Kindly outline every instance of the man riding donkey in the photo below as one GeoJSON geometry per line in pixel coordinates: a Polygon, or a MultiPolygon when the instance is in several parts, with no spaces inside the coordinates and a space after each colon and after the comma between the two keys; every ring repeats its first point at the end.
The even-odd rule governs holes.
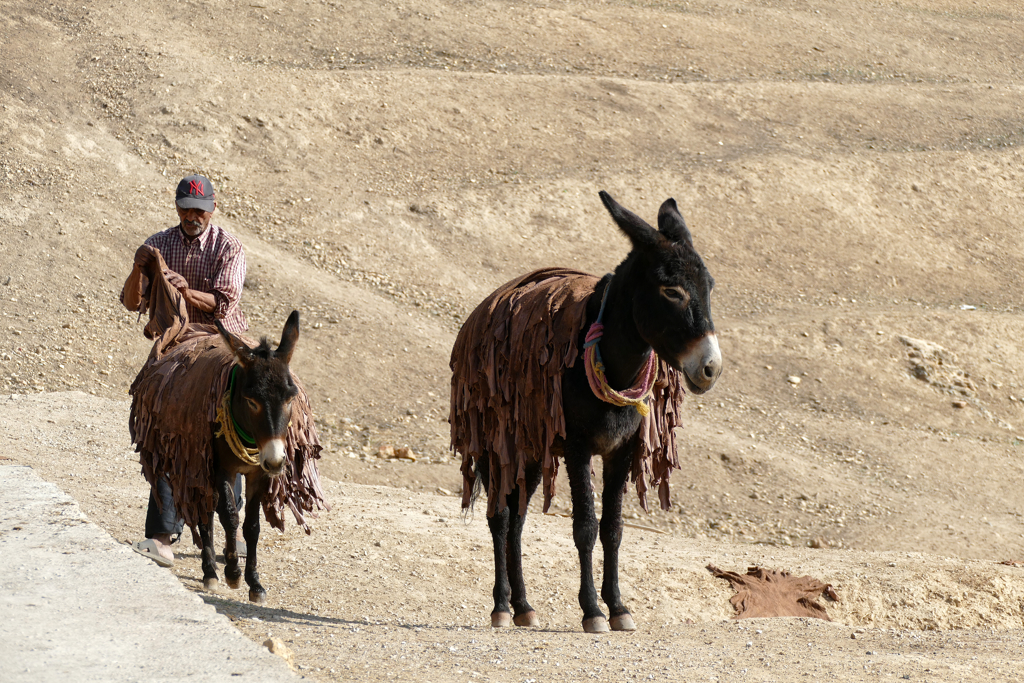
{"type": "MultiPolygon", "coordinates": [[[[144,334],[156,343],[130,390],[133,400],[130,430],[151,490],[143,540],[133,544],[133,549],[163,566],[172,566],[174,558],[171,546],[188,522],[198,545],[197,527],[205,523],[217,499],[213,494],[213,438],[218,424],[207,424],[203,411],[215,413],[229,384],[233,366],[253,345],[239,336],[249,328],[239,305],[246,272],[245,254],[240,240],[210,221],[216,208],[216,195],[209,178],[193,174],[178,182],[175,204],[180,223],[149,237],[135,253],[132,270],[121,292],[121,301],[129,310],[150,313],[144,334]],[[204,405],[209,394],[215,395],[217,406],[204,405]],[[181,402],[184,396],[195,397],[197,403],[181,402]]],[[[269,485],[269,495],[262,496],[264,511],[272,525],[283,530],[282,507],[290,507],[298,523],[309,531],[301,512],[325,507],[315,462],[320,450],[308,402],[300,386],[288,419],[290,476],[278,478],[286,481],[269,485]]],[[[236,514],[242,507],[240,473],[224,491],[231,499],[227,508],[236,514]]],[[[227,544],[233,552],[236,544],[232,538],[227,544]]]]}

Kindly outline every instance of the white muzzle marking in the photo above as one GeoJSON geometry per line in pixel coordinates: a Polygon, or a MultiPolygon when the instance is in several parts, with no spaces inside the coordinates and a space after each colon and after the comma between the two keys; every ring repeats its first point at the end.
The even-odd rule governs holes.
{"type": "Polygon", "coordinates": [[[692,386],[698,393],[704,393],[713,387],[722,371],[722,358],[716,334],[712,332],[706,335],[686,354],[679,359],[679,364],[683,369],[692,386]]]}
{"type": "Polygon", "coordinates": [[[279,474],[284,465],[286,452],[285,447],[285,443],[283,438],[274,438],[267,441],[260,449],[260,465],[263,470],[270,474],[279,474]]]}

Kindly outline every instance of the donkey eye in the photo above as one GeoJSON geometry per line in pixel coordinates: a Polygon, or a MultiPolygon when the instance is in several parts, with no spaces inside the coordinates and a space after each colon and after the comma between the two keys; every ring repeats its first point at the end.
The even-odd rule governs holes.
{"type": "Polygon", "coordinates": [[[681,287],[671,286],[661,286],[661,294],[668,299],[684,306],[689,302],[690,297],[687,291],[681,287]]]}
{"type": "Polygon", "coordinates": [[[246,397],[246,400],[250,408],[255,412],[259,412],[261,408],[261,404],[257,401],[251,398],[246,397]]]}

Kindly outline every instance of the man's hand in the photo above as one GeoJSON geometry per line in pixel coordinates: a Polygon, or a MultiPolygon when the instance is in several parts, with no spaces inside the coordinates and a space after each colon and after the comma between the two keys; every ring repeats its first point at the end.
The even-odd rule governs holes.
{"type": "Polygon", "coordinates": [[[140,269],[145,270],[157,259],[159,253],[157,249],[151,245],[143,244],[137,250],[134,257],[134,262],[140,269]]]}
{"type": "Polygon", "coordinates": [[[184,290],[189,288],[188,284],[184,277],[177,273],[168,269],[164,273],[165,277],[170,285],[176,289],[184,293],[184,290]]]}
{"type": "Polygon", "coordinates": [[[144,294],[149,290],[149,275],[152,265],[159,262],[159,252],[155,247],[143,244],[136,250],[133,261],[133,268],[126,281],[121,293],[121,301],[130,312],[140,310],[144,294]]]}

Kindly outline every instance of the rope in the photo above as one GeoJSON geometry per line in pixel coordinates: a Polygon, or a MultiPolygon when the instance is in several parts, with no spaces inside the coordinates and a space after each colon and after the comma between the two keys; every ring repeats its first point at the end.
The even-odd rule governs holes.
{"type": "Polygon", "coordinates": [[[259,465],[259,449],[246,447],[239,436],[231,410],[231,398],[234,374],[232,370],[231,385],[224,393],[217,411],[217,419],[220,429],[215,433],[215,437],[223,437],[228,444],[233,454],[245,463],[252,465],[259,465]]]}
{"type": "Polygon", "coordinates": [[[656,353],[652,349],[635,385],[621,392],[614,390],[607,382],[598,344],[603,335],[603,314],[611,283],[610,279],[604,291],[598,317],[589,329],[585,340],[584,353],[586,374],[592,391],[600,400],[619,406],[633,405],[641,416],[645,417],[651,412],[647,401],[651,397],[658,370],[656,353]]]}

